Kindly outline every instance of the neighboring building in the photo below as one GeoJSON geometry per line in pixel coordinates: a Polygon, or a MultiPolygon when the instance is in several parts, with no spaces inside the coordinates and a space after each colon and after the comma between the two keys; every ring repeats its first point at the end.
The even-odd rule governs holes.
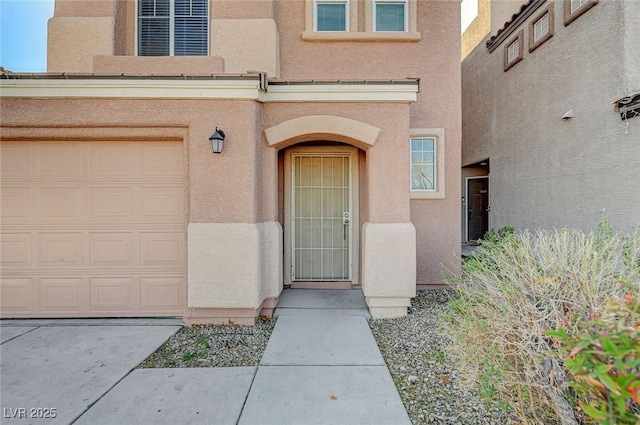
{"type": "Polygon", "coordinates": [[[499,31],[479,44],[464,60],[462,66],[463,127],[462,172],[463,196],[463,240],[476,240],[488,229],[509,226],[532,229],[557,227],[592,228],[598,222],[603,209],[619,231],[627,233],[640,223],[640,117],[634,117],[640,107],[640,31],[640,1],[560,0],[532,0],[522,6],[499,31]]]}
{"type": "Polygon", "coordinates": [[[403,316],[417,288],[442,285],[441,266],[454,267],[459,250],[460,148],[460,5],[458,0],[262,0],[248,1],[200,0],[56,0],[54,17],[49,21],[48,74],[3,74],[0,87],[2,99],[2,282],[0,288],[2,317],[70,317],[183,315],[187,323],[224,322],[251,323],[259,313],[270,314],[284,286],[319,288],[362,288],[373,317],[403,316]],[[218,127],[226,135],[222,153],[213,155],[209,139],[218,127]]]}

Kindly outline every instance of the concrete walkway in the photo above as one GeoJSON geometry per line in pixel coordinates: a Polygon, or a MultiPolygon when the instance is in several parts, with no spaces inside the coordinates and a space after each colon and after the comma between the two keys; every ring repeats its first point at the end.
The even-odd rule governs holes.
{"type": "Polygon", "coordinates": [[[15,322],[10,327],[5,320],[1,329],[2,393],[3,423],[46,423],[41,419],[30,418],[30,408],[56,408],[56,418],[47,420],[46,424],[157,424],[302,425],[325,424],[402,425],[410,422],[391,377],[368,326],[368,312],[361,291],[285,290],[282,295],[276,313],[278,320],[259,367],[178,369],[132,369],[179,328],[166,322],[159,326],[139,326],[138,322],[119,327],[108,323],[97,326],[59,326],[31,321],[15,322]],[[26,408],[26,418],[15,417],[18,408],[26,408]]]}
{"type": "Polygon", "coordinates": [[[239,425],[276,424],[328,424],[396,425],[411,424],[395,386],[367,323],[368,310],[361,291],[299,290],[285,290],[276,311],[278,320],[259,367],[239,421],[239,425]]]}

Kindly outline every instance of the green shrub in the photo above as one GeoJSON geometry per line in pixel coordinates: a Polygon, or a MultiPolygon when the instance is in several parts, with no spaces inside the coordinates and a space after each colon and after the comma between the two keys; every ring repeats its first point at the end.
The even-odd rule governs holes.
{"type": "Polygon", "coordinates": [[[614,297],[610,299],[601,315],[589,318],[584,312],[574,316],[572,322],[555,331],[546,332],[554,338],[557,346],[572,377],[569,383],[578,396],[578,407],[595,422],[605,425],[634,425],[640,423],[640,406],[639,402],[640,390],[640,299],[628,294],[624,298],[614,297]]]}
{"type": "Polygon", "coordinates": [[[587,233],[571,229],[531,232],[498,231],[481,241],[478,250],[464,263],[462,277],[452,282],[458,296],[452,300],[450,313],[445,317],[444,325],[454,342],[448,350],[469,385],[479,386],[486,397],[508,405],[524,423],[553,424],[578,424],[575,414],[575,399],[567,383],[571,377],[564,367],[562,356],[545,332],[559,328],[578,311],[586,311],[593,315],[601,314],[608,298],[613,295],[624,296],[629,289],[622,284],[627,282],[636,292],[640,287],[640,232],[627,237],[619,237],[604,219],[597,229],[587,233]]]}

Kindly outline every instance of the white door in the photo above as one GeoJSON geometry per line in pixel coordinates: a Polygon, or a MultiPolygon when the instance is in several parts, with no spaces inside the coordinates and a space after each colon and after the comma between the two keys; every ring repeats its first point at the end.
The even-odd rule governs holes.
{"type": "Polygon", "coordinates": [[[352,258],[351,251],[352,218],[351,193],[351,155],[347,153],[319,154],[292,154],[292,188],[291,192],[292,242],[292,281],[351,281],[352,258]]]}

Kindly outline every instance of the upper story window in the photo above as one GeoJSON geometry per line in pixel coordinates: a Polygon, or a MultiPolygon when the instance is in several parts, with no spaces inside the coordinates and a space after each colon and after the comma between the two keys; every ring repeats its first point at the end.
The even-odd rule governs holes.
{"type": "Polygon", "coordinates": [[[549,13],[545,13],[539,20],[534,23],[534,35],[533,39],[535,43],[536,42],[549,32],[549,13]]]}
{"type": "Polygon", "coordinates": [[[374,26],[374,31],[407,31],[408,24],[408,20],[407,0],[374,0],[373,16],[374,26]]]}
{"type": "Polygon", "coordinates": [[[531,52],[552,37],[554,32],[554,4],[550,3],[547,8],[543,10],[533,19],[529,22],[529,52],[531,52]]]}
{"type": "Polygon", "coordinates": [[[520,51],[519,50],[519,45],[518,40],[514,40],[508,47],[508,51],[507,62],[510,63],[516,60],[519,55],[520,51]]]}
{"type": "Polygon", "coordinates": [[[568,25],[580,16],[597,4],[599,0],[564,0],[564,26],[568,25]]]}
{"type": "Polygon", "coordinates": [[[422,38],[417,26],[418,4],[419,0],[304,0],[305,6],[305,22],[302,40],[315,42],[356,41],[374,42],[379,41],[390,42],[418,42],[422,38]]]}
{"type": "Polygon", "coordinates": [[[524,32],[524,30],[520,30],[516,36],[505,45],[504,58],[504,70],[506,71],[519,62],[523,59],[524,32]]]}
{"type": "Polygon", "coordinates": [[[202,56],[208,54],[208,24],[209,20],[208,9],[208,0],[138,0],[137,15],[137,51],[139,56],[202,56]]]}
{"type": "Polygon", "coordinates": [[[588,0],[570,0],[570,7],[571,13],[574,13],[576,11],[585,4],[586,4],[588,0]]]}
{"type": "Polygon", "coordinates": [[[349,3],[347,0],[343,1],[321,0],[315,0],[315,31],[348,31],[349,25],[349,3]]]}

